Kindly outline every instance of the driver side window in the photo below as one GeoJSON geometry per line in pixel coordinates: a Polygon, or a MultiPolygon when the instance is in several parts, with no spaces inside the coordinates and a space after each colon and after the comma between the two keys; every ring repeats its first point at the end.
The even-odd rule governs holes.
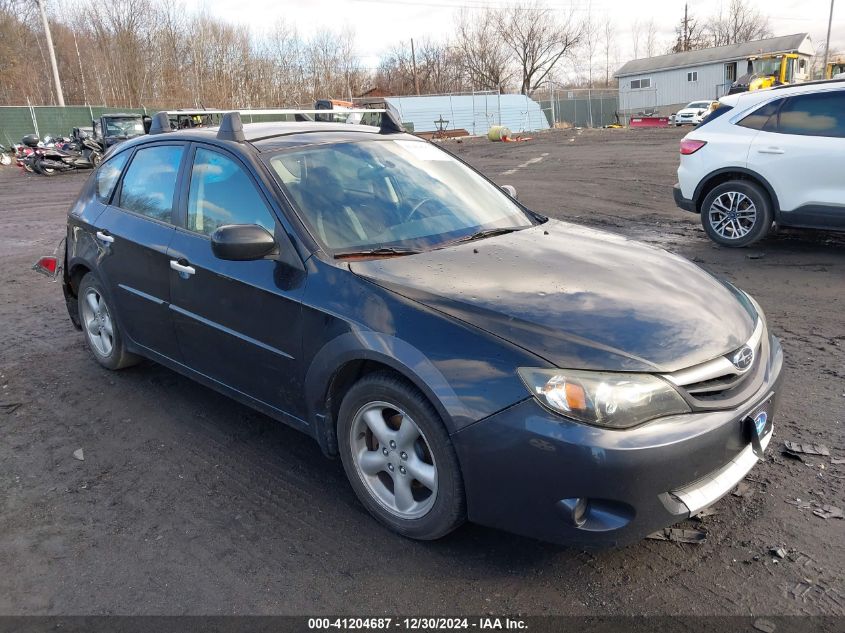
{"type": "Polygon", "coordinates": [[[221,226],[231,224],[256,224],[274,233],[275,221],[273,216],[250,178],[241,166],[233,160],[217,152],[203,148],[197,148],[192,169],[188,202],[187,229],[205,235],[210,235],[221,226]]]}

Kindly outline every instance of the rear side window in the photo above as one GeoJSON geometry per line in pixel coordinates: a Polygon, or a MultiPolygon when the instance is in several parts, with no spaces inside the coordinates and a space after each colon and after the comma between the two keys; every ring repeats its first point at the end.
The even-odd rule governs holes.
{"type": "Polygon", "coordinates": [[[721,105],[718,108],[712,111],[704,117],[697,127],[700,128],[718,118],[731,111],[733,108],[729,106],[721,105]]]}
{"type": "MultiPolygon", "coordinates": [[[[742,119],[736,124],[744,127],[757,130],[762,130],[777,112],[783,102],[783,99],[778,99],[764,105],[742,119]]],[[[771,121],[773,126],[774,120],[771,121]]]]}
{"type": "Polygon", "coordinates": [[[845,138],[845,91],[821,93],[797,96],[788,98],[779,112],[777,119],[777,132],[788,134],[845,138]]]}
{"type": "Polygon", "coordinates": [[[101,165],[96,174],[96,193],[99,200],[104,203],[108,203],[112,193],[129,156],[129,152],[123,152],[116,155],[101,165]]]}
{"type": "Polygon", "coordinates": [[[143,148],[137,151],[124,176],[121,188],[119,207],[165,222],[171,222],[172,212],[176,182],[180,164],[184,150],[183,146],[166,145],[143,148]]]}
{"type": "Polygon", "coordinates": [[[275,226],[274,218],[250,178],[240,165],[233,160],[217,152],[199,148],[196,152],[191,178],[188,206],[188,229],[202,234],[209,235],[222,225],[233,224],[258,224],[273,234],[275,226]]]}

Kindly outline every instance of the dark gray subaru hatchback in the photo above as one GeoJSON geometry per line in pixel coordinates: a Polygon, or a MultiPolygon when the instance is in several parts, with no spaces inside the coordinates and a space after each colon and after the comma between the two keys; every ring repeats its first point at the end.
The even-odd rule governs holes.
{"type": "Polygon", "coordinates": [[[388,112],[377,126],[307,121],[242,125],[238,113],[226,113],[219,128],[170,131],[165,113],[158,114],[150,134],[121,144],[104,159],[69,212],[65,248],[40,264],[60,273],[71,319],[82,330],[95,359],[107,369],[120,369],[147,357],[312,435],[328,456],[340,456],[354,492],[375,518],[399,533],[419,540],[442,537],[466,520],[555,542],[588,546],[625,544],[699,512],[729,492],[757,462],[770,440],[783,357],[759,307],[748,295],[680,257],[622,237],[548,219],[521,206],[514,197],[439,147],[405,133],[388,112]]]}

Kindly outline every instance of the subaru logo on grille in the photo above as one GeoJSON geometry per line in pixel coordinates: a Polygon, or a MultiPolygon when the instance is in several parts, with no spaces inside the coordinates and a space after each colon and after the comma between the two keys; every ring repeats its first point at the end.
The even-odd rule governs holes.
{"type": "Polygon", "coordinates": [[[730,357],[731,362],[738,370],[743,371],[747,370],[753,362],[754,358],[754,351],[747,345],[741,348],[730,357]]]}

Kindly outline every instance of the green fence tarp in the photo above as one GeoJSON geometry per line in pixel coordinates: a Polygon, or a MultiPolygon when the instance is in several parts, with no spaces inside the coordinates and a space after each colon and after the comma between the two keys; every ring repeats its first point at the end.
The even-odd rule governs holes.
{"type": "Polygon", "coordinates": [[[103,113],[118,112],[148,114],[144,108],[123,108],[99,106],[68,106],[64,107],[52,106],[2,106],[0,110],[0,145],[9,146],[20,141],[22,137],[28,134],[37,133],[41,139],[47,136],[69,136],[73,127],[90,127],[93,119],[99,118],[103,113]]]}

